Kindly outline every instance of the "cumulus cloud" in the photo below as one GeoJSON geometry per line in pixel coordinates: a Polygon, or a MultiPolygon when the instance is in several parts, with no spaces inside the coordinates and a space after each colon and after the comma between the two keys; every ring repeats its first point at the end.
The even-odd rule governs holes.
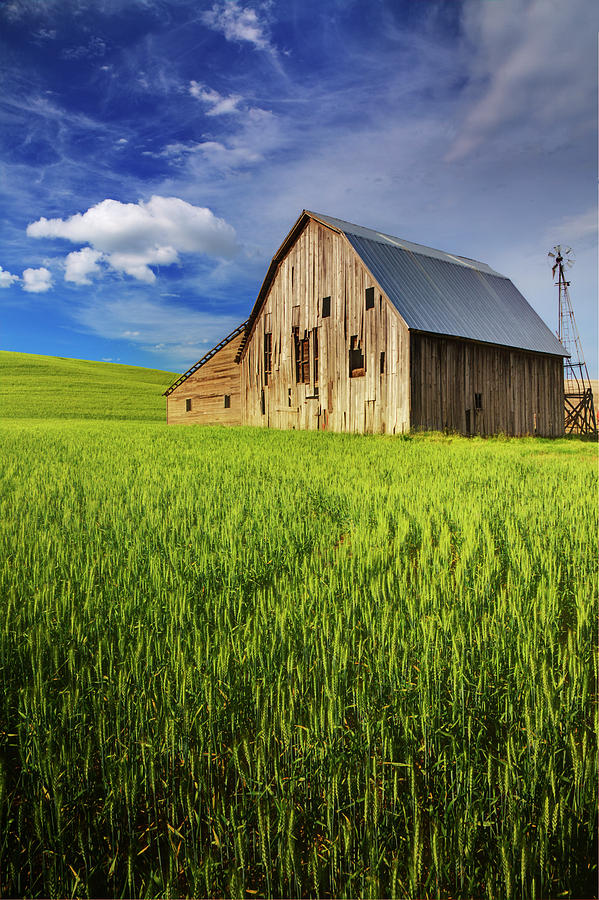
{"type": "Polygon", "coordinates": [[[14,282],[19,281],[19,277],[5,270],[0,265],[0,288],[7,288],[11,286],[14,282]]]}
{"type": "Polygon", "coordinates": [[[215,216],[210,209],[194,206],[176,197],[152,196],[148,202],[128,203],[106,199],[82,214],[78,213],[66,219],[47,219],[43,217],[27,227],[29,237],[46,238],[63,238],[72,242],[89,245],[87,255],[69,254],[66,271],[75,276],[67,280],[87,279],[101,260],[114,270],[151,284],[157,278],[150,266],[179,263],[179,253],[199,253],[220,258],[231,258],[237,251],[235,231],[226,221],[215,216]]]}
{"type": "Polygon", "coordinates": [[[240,112],[237,107],[242,100],[241,95],[234,94],[227,96],[223,96],[217,91],[206,87],[196,81],[192,80],[189,87],[189,93],[197,99],[207,104],[208,108],[206,112],[207,116],[215,116],[240,112]]]}
{"type": "Polygon", "coordinates": [[[41,267],[37,269],[27,268],[23,271],[23,290],[32,293],[43,293],[49,290],[53,284],[51,272],[46,267],[41,267]]]}
{"type": "Polygon", "coordinates": [[[87,285],[91,284],[90,275],[99,273],[100,269],[98,262],[102,257],[101,251],[94,250],[90,247],[86,247],[79,251],[74,251],[68,254],[65,261],[65,280],[71,282],[81,285],[87,285]]]}
{"type": "Polygon", "coordinates": [[[243,7],[235,0],[225,0],[225,2],[215,3],[211,9],[203,13],[202,18],[204,24],[216,31],[221,32],[228,41],[247,42],[253,45],[256,49],[274,52],[274,48],[270,41],[265,23],[261,22],[255,10],[250,7],[243,7]]]}

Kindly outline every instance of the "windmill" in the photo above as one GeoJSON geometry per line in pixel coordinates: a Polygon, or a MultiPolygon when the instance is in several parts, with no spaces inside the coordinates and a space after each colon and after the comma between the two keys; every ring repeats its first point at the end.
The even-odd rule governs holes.
{"type": "Polygon", "coordinates": [[[597,435],[597,422],[595,414],[592,389],[569,294],[570,281],[566,280],[565,271],[574,265],[574,254],[571,248],[557,245],[547,255],[555,260],[552,269],[552,277],[558,276],[559,307],[557,336],[569,356],[564,358],[565,421],[564,425],[566,433],[592,434],[597,435]]]}

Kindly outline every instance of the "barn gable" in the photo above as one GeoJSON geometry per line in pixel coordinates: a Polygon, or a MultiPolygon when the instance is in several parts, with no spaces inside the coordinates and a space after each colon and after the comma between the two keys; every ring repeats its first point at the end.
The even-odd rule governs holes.
{"type": "Polygon", "coordinates": [[[388,301],[343,234],[304,212],[274,257],[251,314],[240,353],[243,424],[306,429],[402,432],[409,428],[409,332],[397,311],[388,301]]]}

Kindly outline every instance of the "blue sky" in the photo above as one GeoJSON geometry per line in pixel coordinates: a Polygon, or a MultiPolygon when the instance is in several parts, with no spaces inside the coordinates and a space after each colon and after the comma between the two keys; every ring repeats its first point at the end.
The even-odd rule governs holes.
{"type": "Polygon", "coordinates": [[[570,290],[591,376],[597,378],[597,39],[599,7],[584,0],[344,0],[269,2],[243,0],[5,0],[0,7],[0,193],[0,349],[127,363],[183,371],[248,316],[272,255],[304,207],[482,261],[510,277],[552,329],[556,329],[557,301],[547,254],[556,242],[571,245],[577,254],[570,290]]]}

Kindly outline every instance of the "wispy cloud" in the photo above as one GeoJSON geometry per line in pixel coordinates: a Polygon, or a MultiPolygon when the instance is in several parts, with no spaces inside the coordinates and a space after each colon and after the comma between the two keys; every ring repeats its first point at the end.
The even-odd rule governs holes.
{"type": "Polygon", "coordinates": [[[193,96],[207,105],[206,115],[211,116],[225,115],[239,112],[238,106],[243,99],[241,95],[235,94],[224,96],[215,90],[206,87],[196,81],[192,80],[189,87],[189,93],[193,96]]]}
{"type": "Polygon", "coordinates": [[[548,242],[580,244],[588,245],[590,243],[596,244],[598,228],[597,208],[593,206],[586,211],[579,214],[564,216],[547,227],[546,234],[548,242]]]}
{"type": "Polygon", "coordinates": [[[144,349],[183,366],[190,365],[238,325],[239,321],[230,315],[202,312],[185,306],[139,297],[126,296],[110,301],[96,300],[75,311],[76,320],[89,331],[104,338],[128,341],[144,349]]]}
{"type": "Polygon", "coordinates": [[[269,111],[257,108],[251,108],[244,112],[243,116],[238,117],[236,129],[226,131],[210,140],[172,143],[155,152],[147,151],[147,155],[167,159],[178,165],[186,165],[190,179],[200,178],[209,180],[211,172],[228,173],[260,163],[274,152],[282,149],[287,141],[280,119],[269,111]]]}
{"type": "Polygon", "coordinates": [[[89,244],[89,249],[67,256],[67,279],[80,284],[88,283],[90,273],[97,270],[99,261],[105,262],[112,269],[151,284],[157,279],[150,266],[179,263],[179,253],[200,253],[215,257],[230,257],[236,252],[235,231],[228,223],[214,215],[209,208],[194,206],[178,198],[153,196],[148,202],[140,201],[136,204],[107,199],[81,214],[76,214],[67,219],[48,219],[44,217],[26,227],[28,236],[38,238],[64,238],[74,243],[89,244]]]}
{"type": "Polygon", "coordinates": [[[106,42],[101,38],[97,36],[92,36],[86,44],[63,49],[61,53],[62,58],[66,60],[80,60],[86,58],[101,58],[106,54],[107,48],[106,42]]]}
{"type": "Polygon", "coordinates": [[[575,42],[567,39],[559,3],[543,0],[512,0],[500,3],[482,3],[478,0],[465,2],[463,18],[465,59],[469,76],[469,84],[464,94],[463,113],[457,135],[446,155],[448,161],[461,160],[495,138],[503,148],[506,138],[522,145],[523,133],[538,142],[541,137],[545,149],[551,149],[561,142],[572,139],[572,126],[580,122],[581,111],[587,109],[595,88],[581,63],[581,58],[596,58],[597,20],[596,8],[585,0],[570,0],[566,13],[569,20],[577,22],[575,42]]]}
{"type": "Polygon", "coordinates": [[[228,41],[249,43],[256,49],[276,53],[275,48],[271,42],[266,22],[261,19],[254,8],[243,6],[235,0],[224,0],[224,2],[215,3],[210,10],[203,13],[202,18],[203,23],[214,30],[222,33],[228,41]]]}

